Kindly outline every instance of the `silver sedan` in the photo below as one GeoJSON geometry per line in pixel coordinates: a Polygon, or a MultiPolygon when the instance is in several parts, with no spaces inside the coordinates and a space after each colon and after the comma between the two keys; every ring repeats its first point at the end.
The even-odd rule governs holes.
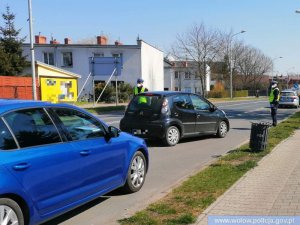
{"type": "Polygon", "coordinates": [[[296,92],[292,90],[282,90],[280,94],[279,107],[294,107],[298,108],[299,106],[299,98],[296,92]]]}

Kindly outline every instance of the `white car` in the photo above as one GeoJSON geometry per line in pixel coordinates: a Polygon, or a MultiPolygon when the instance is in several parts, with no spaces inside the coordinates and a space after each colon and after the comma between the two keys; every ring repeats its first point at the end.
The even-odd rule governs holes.
{"type": "Polygon", "coordinates": [[[297,94],[294,90],[282,90],[280,94],[279,107],[294,107],[298,108],[299,106],[299,98],[297,94]]]}

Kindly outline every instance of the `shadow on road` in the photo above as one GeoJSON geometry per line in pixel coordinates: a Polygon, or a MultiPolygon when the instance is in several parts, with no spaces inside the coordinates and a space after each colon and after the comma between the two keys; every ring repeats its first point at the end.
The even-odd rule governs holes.
{"type": "MultiPolygon", "coordinates": [[[[249,112],[245,112],[240,110],[229,109],[226,109],[226,113],[229,118],[229,120],[242,119],[248,120],[251,121],[270,121],[271,119],[271,115],[269,106],[264,108],[269,110],[263,110],[249,112]]],[[[277,118],[278,120],[282,120],[288,116],[291,115],[291,111],[288,110],[290,109],[278,109],[277,114],[277,118]]]]}
{"type": "Polygon", "coordinates": [[[64,214],[49,221],[42,224],[40,225],[56,225],[60,223],[62,223],[67,220],[79,214],[84,212],[97,205],[100,204],[105,201],[109,199],[110,198],[106,196],[102,196],[102,197],[96,199],[83,205],[68,212],[64,214]]]}

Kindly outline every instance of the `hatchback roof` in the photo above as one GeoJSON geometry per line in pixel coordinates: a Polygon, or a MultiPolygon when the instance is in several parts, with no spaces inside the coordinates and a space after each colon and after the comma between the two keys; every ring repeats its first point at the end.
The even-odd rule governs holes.
{"type": "Polygon", "coordinates": [[[192,93],[177,91],[150,91],[142,93],[139,94],[146,95],[158,95],[167,96],[179,94],[190,94],[192,93]]]}

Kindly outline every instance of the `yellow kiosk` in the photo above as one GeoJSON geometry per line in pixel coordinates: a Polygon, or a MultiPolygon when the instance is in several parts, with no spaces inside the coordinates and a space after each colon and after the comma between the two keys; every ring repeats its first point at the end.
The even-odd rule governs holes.
{"type": "Polygon", "coordinates": [[[78,78],[81,78],[81,76],[77,74],[61,69],[57,67],[53,66],[37,61],[36,63],[37,73],[39,81],[41,94],[41,101],[49,101],[53,103],[64,102],[74,102],[77,100],[78,92],[78,78]]]}

